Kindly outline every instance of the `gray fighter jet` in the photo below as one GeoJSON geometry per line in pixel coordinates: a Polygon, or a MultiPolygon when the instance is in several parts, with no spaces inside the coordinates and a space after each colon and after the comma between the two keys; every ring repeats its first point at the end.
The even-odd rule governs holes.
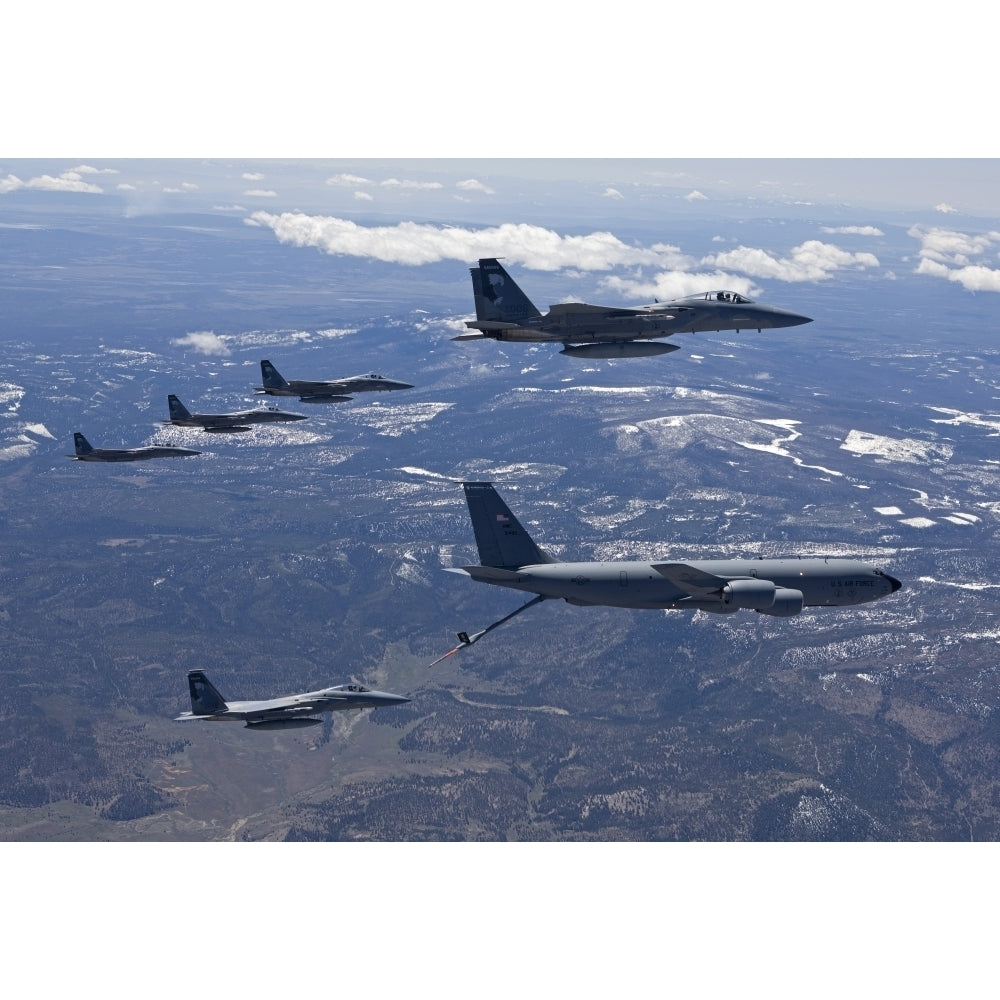
{"type": "Polygon", "coordinates": [[[342,402],[351,401],[351,392],[384,391],[404,390],[414,387],[407,383],[390,379],[378,374],[362,375],[327,381],[285,380],[269,360],[261,360],[261,368],[263,385],[254,389],[258,394],[263,393],[280,396],[298,396],[301,402],[342,402]]]}
{"type": "Polygon", "coordinates": [[[714,560],[683,562],[558,562],[539,549],[489,482],[468,482],[463,484],[482,565],[451,568],[481,582],[533,593],[540,599],[561,598],[574,605],[597,605],[653,609],[688,609],[726,615],[744,608],[780,618],[798,615],[804,607],[837,607],[868,603],[901,589],[900,581],[872,565],[852,559],[815,557],[803,558],[714,560]]]}
{"type": "Polygon", "coordinates": [[[267,407],[225,414],[192,414],[175,394],[168,394],[168,403],[170,418],[162,422],[181,427],[198,427],[207,432],[225,433],[249,431],[252,424],[297,421],[307,419],[305,415],[282,411],[276,407],[267,407]]]}
{"type": "Polygon", "coordinates": [[[542,315],[496,259],[480,259],[477,267],[471,269],[477,319],[465,324],[479,333],[456,336],[455,341],[492,340],[523,342],[558,343],[565,345],[561,353],[579,357],[631,357],[663,354],[680,349],[677,345],[647,342],[685,332],[778,328],[810,323],[809,317],[754,302],[737,292],[718,290],[637,308],[610,307],[577,303],[551,305],[548,314],[542,315]]]}
{"type": "Polygon", "coordinates": [[[320,724],[323,720],[313,717],[318,713],[370,708],[379,708],[406,703],[411,699],[402,696],[371,690],[359,684],[344,684],[316,691],[259,701],[226,701],[201,670],[187,672],[192,710],[184,713],[174,721],[243,721],[247,728],[258,730],[300,728],[320,724]]]}
{"type": "Polygon", "coordinates": [[[168,457],[183,457],[200,455],[199,451],[169,446],[149,446],[131,449],[108,449],[94,448],[81,432],[74,432],[75,455],[69,457],[79,461],[96,462],[126,462],[168,457]]]}

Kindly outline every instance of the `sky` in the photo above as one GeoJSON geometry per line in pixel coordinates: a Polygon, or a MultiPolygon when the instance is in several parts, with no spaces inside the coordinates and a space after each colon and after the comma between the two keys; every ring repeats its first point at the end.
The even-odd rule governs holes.
{"type": "MultiPolygon", "coordinates": [[[[646,303],[723,287],[757,298],[777,283],[818,283],[852,271],[892,280],[898,264],[924,278],[954,282],[970,293],[1000,291],[1000,159],[564,159],[327,159],[94,159],[90,160],[0,159],[0,226],[38,226],[47,208],[119,218],[183,216],[176,225],[212,226],[210,215],[272,234],[279,243],[339,256],[410,267],[499,256],[514,268],[589,277],[589,288],[611,302],[646,303]],[[783,220],[762,246],[733,220],[783,220]],[[692,248],[692,227],[719,227],[710,250],[692,248]],[[889,263],[886,218],[891,220],[896,265],[889,263]]],[[[554,292],[561,301],[574,297],[569,278],[554,292]]]]}
{"type": "Polygon", "coordinates": [[[285,210],[331,204],[356,213],[401,212],[474,217],[479,206],[525,203],[536,197],[558,197],[564,202],[575,193],[559,186],[569,178],[603,204],[605,214],[627,213],[646,197],[673,195],[681,211],[723,212],[740,203],[740,212],[756,206],[762,215],[771,206],[838,206],[886,210],[938,210],[943,213],[1000,217],[1000,191],[996,158],[751,158],[576,157],[494,159],[486,157],[382,158],[116,157],[0,157],[0,196],[16,191],[57,191],[120,196],[134,214],[211,208],[215,211],[285,210]]]}
{"type": "Polygon", "coordinates": [[[57,192],[117,196],[131,215],[177,211],[282,212],[331,207],[358,215],[407,214],[414,218],[478,218],[495,206],[511,205],[529,212],[537,200],[556,199],[564,206],[585,194],[608,217],[636,212],[644,199],[673,197],[678,212],[729,215],[733,210],[768,215],[776,206],[785,211],[819,206],[886,211],[923,211],[1000,218],[1000,189],[997,158],[678,158],[578,157],[492,159],[484,157],[387,158],[113,157],[5,157],[0,153],[0,197],[18,191],[57,192]],[[562,186],[571,178],[574,189],[562,186]]]}

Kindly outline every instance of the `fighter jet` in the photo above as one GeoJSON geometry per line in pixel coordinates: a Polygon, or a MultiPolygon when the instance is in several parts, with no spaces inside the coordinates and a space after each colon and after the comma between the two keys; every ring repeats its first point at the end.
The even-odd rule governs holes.
{"type": "Polygon", "coordinates": [[[681,562],[559,562],[540,550],[489,482],[467,482],[463,484],[482,565],[451,568],[453,572],[464,573],[477,581],[533,593],[540,599],[561,598],[573,605],[596,605],[651,609],[699,610],[716,614],[729,614],[744,608],[775,617],[797,616],[804,607],[836,607],[868,603],[901,589],[900,581],[872,565],[852,559],[815,557],[801,558],[716,560],[681,562]]]}
{"type": "Polygon", "coordinates": [[[175,721],[242,721],[248,729],[259,730],[299,728],[320,724],[322,720],[314,717],[317,713],[392,706],[409,702],[407,697],[372,690],[359,684],[344,684],[316,691],[257,701],[226,701],[201,670],[192,670],[187,673],[192,708],[191,712],[182,713],[175,721]]]}
{"type": "Polygon", "coordinates": [[[261,360],[261,368],[263,385],[254,389],[258,394],[263,393],[280,396],[298,396],[301,402],[330,402],[351,401],[350,392],[405,390],[414,387],[407,383],[393,380],[377,374],[363,375],[328,381],[285,380],[269,360],[261,360]]]}
{"type": "Polygon", "coordinates": [[[633,308],[611,307],[574,303],[551,305],[547,314],[542,315],[496,259],[480,259],[477,267],[471,269],[477,320],[466,322],[467,327],[480,332],[451,338],[456,341],[491,340],[524,342],[559,343],[565,345],[561,353],[578,357],[630,357],[658,355],[678,350],[679,346],[647,342],[685,332],[777,328],[810,323],[809,317],[754,302],[739,293],[725,290],[711,291],[668,302],[633,308]]]}
{"type": "Polygon", "coordinates": [[[250,431],[250,424],[297,421],[307,419],[305,415],[282,411],[274,406],[226,414],[192,414],[175,394],[169,394],[168,399],[170,418],[162,423],[183,427],[200,427],[207,432],[225,433],[250,431]]]}
{"type": "Polygon", "coordinates": [[[81,432],[74,432],[75,455],[69,457],[79,461],[96,462],[126,462],[168,457],[184,457],[198,455],[202,452],[183,448],[167,446],[150,446],[131,449],[108,449],[94,448],[81,432]]]}

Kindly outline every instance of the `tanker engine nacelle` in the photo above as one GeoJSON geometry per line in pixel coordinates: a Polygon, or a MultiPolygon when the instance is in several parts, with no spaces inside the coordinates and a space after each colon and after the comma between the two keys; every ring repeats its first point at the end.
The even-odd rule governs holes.
{"type": "Polygon", "coordinates": [[[804,603],[804,594],[799,590],[778,587],[769,581],[754,579],[731,580],[722,590],[721,594],[724,610],[748,609],[778,617],[791,617],[801,613],[804,603]]]}
{"type": "Polygon", "coordinates": [[[731,608],[765,611],[773,606],[778,588],[770,581],[754,579],[737,579],[729,582],[722,588],[721,595],[723,604],[731,608]]]}
{"type": "Polygon", "coordinates": [[[801,591],[787,588],[777,588],[772,606],[766,609],[759,609],[759,613],[780,617],[791,617],[797,615],[802,611],[804,604],[804,596],[801,591]]]}

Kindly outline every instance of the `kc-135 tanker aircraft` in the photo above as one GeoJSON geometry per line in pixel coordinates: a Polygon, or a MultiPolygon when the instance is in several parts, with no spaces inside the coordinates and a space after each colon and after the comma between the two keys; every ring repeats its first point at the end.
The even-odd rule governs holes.
{"type": "Polygon", "coordinates": [[[803,558],[714,560],[679,562],[560,562],[540,550],[489,482],[467,482],[463,485],[481,561],[479,566],[450,567],[449,571],[466,574],[476,581],[537,594],[534,599],[478,634],[458,633],[460,645],[445,656],[477,641],[494,628],[542,600],[560,598],[573,605],[597,605],[644,609],[698,610],[723,615],[745,609],[777,617],[797,616],[805,607],[839,607],[868,603],[901,589],[900,581],[872,565],[853,559],[814,557],[803,558]]]}
{"type": "Polygon", "coordinates": [[[242,721],[248,729],[259,730],[301,728],[320,724],[322,720],[314,717],[317,713],[369,708],[380,708],[407,703],[410,699],[403,696],[372,690],[359,684],[344,684],[325,689],[266,700],[227,702],[200,669],[187,672],[192,709],[178,717],[174,721],[242,721]]]}
{"type": "Polygon", "coordinates": [[[803,558],[714,560],[683,562],[558,562],[540,550],[489,482],[467,482],[463,485],[482,565],[451,568],[478,581],[535,593],[548,598],[562,598],[572,604],[658,609],[689,609],[724,614],[746,608],[779,617],[796,616],[805,606],[832,607],[867,603],[897,591],[902,583],[877,568],[857,560],[819,557],[803,558]]]}
{"type": "Polygon", "coordinates": [[[563,355],[604,358],[650,356],[679,350],[677,345],[647,342],[680,333],[751,329],[763,330],[811,323],[810,317],[755,302],[736,292],[719,290],[637,308],[600,306],[573,302],[551,305],[548,314],[542,315],[496,259],[480,259],[477,267],[471,269],[477,320],[466,322],[466,326],[479,332],[451,338],[456,341],[491,340],[522,342],[563,343],[563,355]]]}

